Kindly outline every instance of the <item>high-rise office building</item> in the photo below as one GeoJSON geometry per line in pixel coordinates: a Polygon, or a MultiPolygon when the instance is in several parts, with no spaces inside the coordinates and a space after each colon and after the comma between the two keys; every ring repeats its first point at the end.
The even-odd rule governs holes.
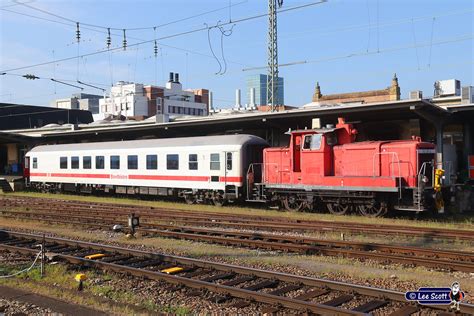
{"type": "MultiPolygon", "coordinates": [[[[267,105],[267,75],[263,74],[250,75],[252,76],[247,77],[246,83],[247,87],[246,91],[247,97],[247,104],[251,104],[250,91],[253,87],[255,90],[255,105],[267,105]]],[[[277,84],[278,82],[277,99],[277,104],[284,105],[284,81],[283,77],[278,77],[277,84]]]]}

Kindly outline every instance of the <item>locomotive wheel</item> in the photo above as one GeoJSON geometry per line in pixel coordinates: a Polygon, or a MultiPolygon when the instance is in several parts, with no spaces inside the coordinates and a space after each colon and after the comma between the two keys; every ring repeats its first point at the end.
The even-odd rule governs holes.
{"type": "Polygon", "coordinates": [[[195,202],[196,204],[196,197],[190,194],[186,194],[184,197],[186,203],[190,205],[194,204],[195,202]]]}
{"type": "Polygon", "coordinates": [[[368,217],[378,217],[382,216],[386,214],[388,209],[386,203],[384,202],[374,201],[373,203],[369,204],[363,204],[358,206],[358,209],[361,214],[368,217]]]}
{"type": "Polygon", "coordinates": [[[331,214],[338,215],[342,215],[346,214],[349,210],[350,209],[350,205],[342,203],[329,203],[327,204],[326,205],[328,210],[331,214]]]}
{"type": "Polygon", "coordinates": [[[299,201],[298,202],[297,196],[291,195],[293,196],[288,196],[283,199],[283,205],[287,211],[291,212],[295,212],[300,211],[303,206],[303,202],[299,201]]]}
{"type": "Polygon", "coordinates": [[[226,199],[220,194],[216,194],[212,199],[213,204],[216,206],[221,207],[225,205],[226,201],[226,199]]]}

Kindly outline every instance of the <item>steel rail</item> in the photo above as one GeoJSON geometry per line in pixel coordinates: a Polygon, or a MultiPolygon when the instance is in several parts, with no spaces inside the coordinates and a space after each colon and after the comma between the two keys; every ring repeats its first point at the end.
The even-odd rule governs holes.
{"type": "MultiPolygon", "coordinates": [[[[219,225],[224,225],[232,227],[245,227],[247,228],[254,227],[283,230],[332,231],[346,231],[355,233],[376,234],[406,235],[433,238],[446,238],[474,240],[474,231],[467,230],[437,229],[418,227],[404,227],[393,225],[365,224],[345,222],[318,220],[296,220],[286,219],[283,221],[279,218],[268,216],[268,217],[249,215],[237,215],[220,214],[213,212],[197,212],[169,209],[146,207],[138,207],[134,206],[109,203],[93,203],[62,200],[58,201],[62,204],[57,207],[64,207],[66,203],[70,209],[74,205],[81,205],[73,210],[77,211],[83,211],[109,213],[116,213],[120,208],[120,212],[126,212],[149,216],[155,219],[172,220],[175,222],[214,226],[219,225]],[[109,211],[103,208],[97,209],[100,206],[113,209],[109,211]]],[[[53,205],[51,203],[51,199],[43,198],[37,198],[37,201],[43,202],[42,207],[50,209],[53,205]]],[[[3,201],[4,206],[7,206],[4,200],[3,201]]]]}
{"type": "MultiPolygon", "coordinates": [[[[145,258],[154,258],[180,265],[210,269],[226,272],[233,272],[239,274],[292,283],[301,284],[312,287],[324,288],[336,291],[349,292],[376,298],[406,303],[404,293],[395,291],[328,280],[250,268],[228,264],[218,263],[189,258],[152,253],[144,251],[61,238],[44,237],[45,241],[57,244],[108,252],[145,258]]],[[[258,292],[226,287],[206,282],[147,270],[128,267],[111,263],[107,263],[59,253],[55,254],[69,261],[99,268],[109,269],[119,272],[127,272],[139,276],[144,276],[173,283],[185,284],[195,288],[205,288],[211,291],[224,294],[229,293],[233,296],[273,304],[281,302],[284,307],[302,309],[302,304],[297,305],[288,298],[266,294],[263,298],[258,292]]],[[[35,240],[42,240],[43,236],[38,235],[0,230],[0,248],[5,249],[22,251],[32,253],[38,250],[8,245],[3,243],[6,236],[35,240]]],[[[311,303],[305,304],[303,308],[318,313],[325,311],[331,313],[352,314],[359,314],[354,312],[332,307],[328,308],[324,305],[311,303]]],[[[464,313],[474,313],[474,305],[462,303],[461,307],[464,313]]],[[[430,309],[441,310],[447,310],[447,306],[429,306],[430,309]]],[[[426,306],[419,306],[419,308],[429,308],[426,306]]]]}
{"type": "MultiPolygon", "coordinates": [[[[467,272],[474,272],[474,253],[451,251],[413,247],[404,247],[379,244],[344,241],[330,241],[307,237],[279,236],[270,234],[252,233],[246,233],[235,231],[227,231],[188,227],[179,227],[171,225],[148,224],[144,223],[145,228],[136,229],[145,234],[153,234],[163,237],[176,238],[238,246],[247,246],[275,250],[279,250],[309,254],[318,254],[332,256],[341,256],[362,259],[371,259],[377,261],[416,265],[467,272]],[[421,254],[432,257],[416,257],[421,254]]],[[[39,218],[45,221],[59,222],[65,224],[92,226],[101,229],[109,229],[112,224],[126,224],[126,220],[120,221],[116,218],[107,220],[103,218],[58,214],[53,212],[49,213],[34,213],[14,211],[9,213],[14,219],[17,214],[21,214],[23,218],[39,218]],[[104,224],[96,223],[100,219],[104,224]]]]}

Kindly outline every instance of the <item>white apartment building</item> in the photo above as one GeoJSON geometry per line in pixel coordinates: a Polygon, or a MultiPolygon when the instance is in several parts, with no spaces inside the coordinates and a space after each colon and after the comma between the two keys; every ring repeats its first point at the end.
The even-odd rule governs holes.
{"type": "Polygon", "coordinates": [[[100,100],[99,103],[99,114],[104,117],[111,115],[122,115],[126,117],[135,116],[148,116],[148,100],[144,93],[143,84],[130,83],[128,82],[120,81],[112,87],[109,96],[100,100]]]}
{"type": "Polygon", "coordinates": [[[111,115],[117,116],[121,115],[127,117],[148,117],[156,115],[160,115],[181,116],[185,115],[200,116],[207,116],[209,112],[209,92],[207,89],[183,90],[182,84],[179,81],[179,74],[170,73],[170,80],[166,83],[165,87],[139,84],[120,81],[111,88],[110,95],[99,102],[100,114],[94,116],[95,120],[102,119],[111,115]]]}

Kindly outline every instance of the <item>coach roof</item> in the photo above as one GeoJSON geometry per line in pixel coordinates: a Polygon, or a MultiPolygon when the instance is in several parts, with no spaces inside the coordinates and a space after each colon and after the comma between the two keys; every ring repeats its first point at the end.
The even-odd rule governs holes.
{"type": "Polygon", "coordinates": [[[241,134],[234,135],[205,136],[195,137],[172,138],[156,139],[132,140],[123,141],[105,142],[82,143],[51,145],[44,145],[35,147],[29,152],[46,152],[59,151],[109,149],[126,149],[156,147],[180,147],[203,146],[211,146],[240,145],[240,146],[253,144],[260,145],[269,145],[266,141],[259,137],[253,135],[241,134]]]}

